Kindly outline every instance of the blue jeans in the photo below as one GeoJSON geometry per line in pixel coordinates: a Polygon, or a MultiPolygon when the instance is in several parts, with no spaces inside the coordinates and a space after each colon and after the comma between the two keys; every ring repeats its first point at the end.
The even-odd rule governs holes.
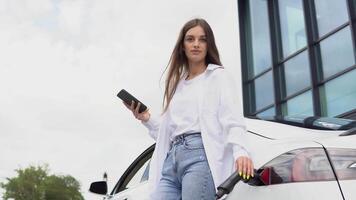
{"type": "Polygon", "coordinates": [[[160,180],[158,187],[158,192],[160,196],[160,200],[215,200],[215,188],[213,180],[206,156],[201,136],[200,134],[184,134],[177,137],[173,142],[164,162],[162,172],[162,177],[160,180]]]}

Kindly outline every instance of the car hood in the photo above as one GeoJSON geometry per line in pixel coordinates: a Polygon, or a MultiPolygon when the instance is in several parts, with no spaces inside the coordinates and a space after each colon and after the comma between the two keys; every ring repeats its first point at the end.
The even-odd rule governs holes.
{"type": "Polygon", "coordinates": [[[316,140],[320,138],[325,138],[337,136],[346,131],[325,130],[320,130],[304,128],[295,126],[287,125],[280,123],[262,120],[245,118],[246,125],[249,132],[257,134],[267,138],[281,140],[316,140]]]}

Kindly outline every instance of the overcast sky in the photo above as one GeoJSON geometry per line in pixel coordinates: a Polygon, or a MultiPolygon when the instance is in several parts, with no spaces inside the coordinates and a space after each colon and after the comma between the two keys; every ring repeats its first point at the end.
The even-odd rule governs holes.
{"type": "Polygon", "coordinates": [[[144,150],[154,142],[148,135],[146,128],[137,121],[116,96],[117,92],[124,88],[132,93],[147,105],[153,113],[160,113],[163,94],[164,78],[160,79],[162,73],[167,64],[180,30],[185,22],[195,17],[205,18],[212,27],[221,56],[222,62],[226,68],[236,74],[237,84],[240,80],[237,4],[235,0],[178,0],[174,1],[168,0],[145,1],[137,0],[0,0],[0,160],[0,182],[15,175],[14,169],[48,163],[52,173],[60,175],[73,175],[82,185],[82,191],[86,199],[101,199],[96,195],[87,192],[91,182],[101,180],[104,171],[108,172],[110,190],[131,162],[144,150]]]}

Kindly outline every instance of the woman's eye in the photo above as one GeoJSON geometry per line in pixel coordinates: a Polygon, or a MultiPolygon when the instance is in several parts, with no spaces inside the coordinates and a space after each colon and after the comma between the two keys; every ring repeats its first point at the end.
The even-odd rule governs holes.
{"type": "Polygon", "coordinates": [[[205,38],[201,38],[200,41],[206,42],[208,40],[205,38]]]}
{"type": "Polygon", "coordinates": [[[186,41],[193,41],[193,38],[186,38],[186,41]]]}

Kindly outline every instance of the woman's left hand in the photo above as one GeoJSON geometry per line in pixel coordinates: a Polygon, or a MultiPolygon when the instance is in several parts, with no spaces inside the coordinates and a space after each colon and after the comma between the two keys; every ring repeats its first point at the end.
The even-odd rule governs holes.
{"type": "Polygon", "coordinates": [[[239,174],[243,179],[249,179],[249,178],[254,176],[254,168],[252,160],[248,157],[244,156],[240,156],[235,162],[235,167],[239,174]]]}

